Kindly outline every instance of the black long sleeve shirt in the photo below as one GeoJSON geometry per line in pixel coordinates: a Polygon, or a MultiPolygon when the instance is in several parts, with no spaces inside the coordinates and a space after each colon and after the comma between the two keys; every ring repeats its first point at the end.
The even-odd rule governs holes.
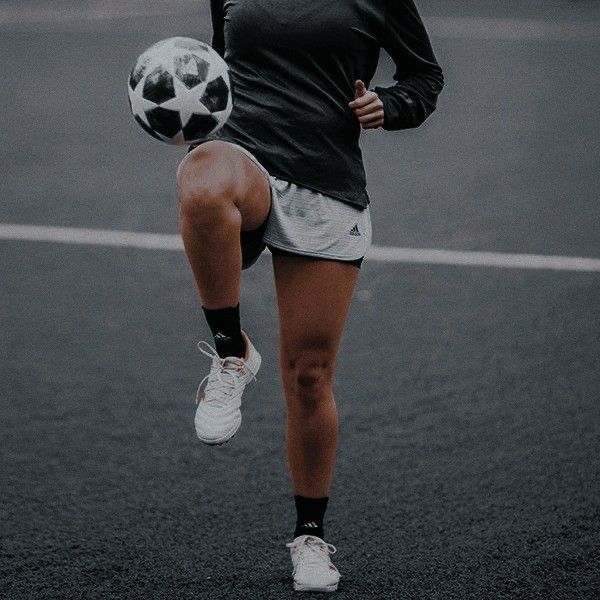
{"type": "Polygon", "coordinates": [[[364,209],[369,202],[359,141],[361,124],[347,103],[354,98],[354,81],[361,78],[368,87],[376,69],[381,47],[387,51],[396,65],[394,86],[374,88],[384,104],[384,129],[393,130],[417,127],[432,113],[443,84],[443,76],[413,0],[211,0],[213,31],[212,45],[228,62],[234,93],[234,107],[228,122],[210,138],[235,142],[251,151],[274,176],[318,191],[364,209]]]}

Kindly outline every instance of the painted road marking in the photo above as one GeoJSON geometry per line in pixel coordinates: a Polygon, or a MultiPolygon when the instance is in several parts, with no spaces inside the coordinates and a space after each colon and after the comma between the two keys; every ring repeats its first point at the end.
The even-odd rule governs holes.
{"type": "MultiPolygon", "coordinates": [[[[368,254],[368,260],[389,263],[404,263],[461,266],[469,266],[588,272],[600,272],[600,259],[580,257],[469,251],[372,246],[368,254]]],[[[127,231],[10,224],[0,224],[0,240],[46,242],[174,251],[183,251],[183,245],[179,235],[135,232],[127,231]]]]}

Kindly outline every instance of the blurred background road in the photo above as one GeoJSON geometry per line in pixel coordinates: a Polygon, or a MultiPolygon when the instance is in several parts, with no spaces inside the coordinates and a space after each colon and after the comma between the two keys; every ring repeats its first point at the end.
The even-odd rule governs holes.
{"type": "MultiPolygon", "coordinates": [[[[199,444],[193,431],[194,389],[208,366],[194,344],[207,335],[187,262],[182,252],[0,239],[1,544],[0,549],[0,598],[39,598],[292,598],[287,548],[294,517],[283,449],[283,404],[277,369],[277,322],[269,253],[244,275],[242,315],[265,361],[257,383],[246,392],[243,428],[231,444],[213,450],[199,444]]],[[[335,385],[341,420],[339,459],[329,512],[328,537],[339,549],[336,562],[343,576],[339,599],[593,599],[600,591],[600,273],[384,262],[365,260],[344,338],[335,385]]],[[[594,1],[422,0],[419,4],[448,81],[437,111],[421,129],[407,132],[366,132],[363,137],[376,246],[600,258],[600,4],[594,1]]],[[[210,40],[209,2],[124,0],[99,2],[0,2],[1,104],[4,110],[0,133],[0,223],[178,234],[174,171],[184,152],[155,142],[137,127],[128,113],[125,84],[133,59],[153,41],[176,34],[210,40]]],[[[375,84],[391,82],[392,64],[383,53],[375,84]]]]}

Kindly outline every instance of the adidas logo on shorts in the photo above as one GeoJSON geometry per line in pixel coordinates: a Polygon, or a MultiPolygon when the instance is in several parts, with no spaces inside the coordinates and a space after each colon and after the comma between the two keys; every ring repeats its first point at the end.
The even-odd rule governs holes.
{"type": "Polygon", "coordinates": [[[361,234],[358,228],[358,224],[356,223],[350,231],[350,235],[355,236],[361,236],[361,234]]]}

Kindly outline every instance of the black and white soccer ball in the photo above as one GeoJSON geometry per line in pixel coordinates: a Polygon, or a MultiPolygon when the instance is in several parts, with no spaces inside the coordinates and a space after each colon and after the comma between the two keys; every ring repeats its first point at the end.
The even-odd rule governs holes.
{"type": "Polygon", "coordinates": [[[203,42],[183,37],[173,37],[158,42],[141,54],[131,72],[128,84],[129,101],[134,118],[145,131],[157,139],[171,144],[184,145],[200,141],[224,125],[232,111],[232,93],[227,64],[216,51],[203,42]]]}

